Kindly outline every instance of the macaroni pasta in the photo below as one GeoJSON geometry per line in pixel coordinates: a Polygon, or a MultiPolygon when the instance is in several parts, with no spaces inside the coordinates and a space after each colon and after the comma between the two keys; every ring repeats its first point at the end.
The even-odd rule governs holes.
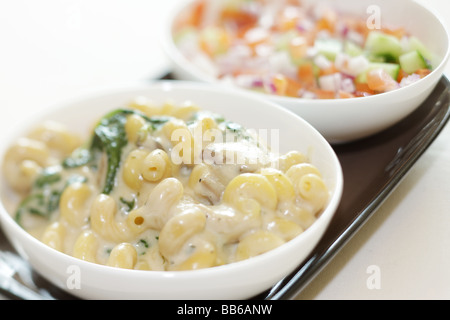
{"type": "Polygon", "coordinates": [[[159,106],[153,105],[143,98],[138,98],[125,109],[118,109],[104,116],[93,129],[90,139],[84,142],[59,124],[47,123],[31,132],[29,136],[20,139],[6,153],[3,170],[11,188],[24,197],[14,216],[19,224],[50,247],[83,260],[114,267],[143,270],[189,270],[212,267],[247,259],[271,250],[296,237],[311,225],[327,204],[329,193],[321,174],[301,152],[293,151],[280,155],[273,152],[261,142],[255,133],[212,113],[200,109],[191,102],[180,105],[169,103],[159,106]]]}

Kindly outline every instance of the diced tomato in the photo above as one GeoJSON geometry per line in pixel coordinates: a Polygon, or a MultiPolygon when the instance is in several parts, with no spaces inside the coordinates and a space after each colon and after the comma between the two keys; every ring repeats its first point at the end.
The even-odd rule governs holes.
{"type": "Polygon", "coordinates": [[[408,72],[407,74],[402,68],[399,72],[397,79],[397,83],[398,81],[399,83],[403,80],[402,79],[409,76],[408,72]]]}
{"type": "Polygon", "coordinates": [[[395,36],[396,38],[401,39],[405,36],[407,35],[407,33],[405,29],[403,28],[392,29],[388,28],[382,28],[382,30],[381,31],[387,34],[395,36]]]}
{"type": "Polygon", "coordinates": [[[302,83],[290,78],[286,78],[287,80],[287,82],[286,95],[292,97],[299,97],[299,93],[300,91],[303,87],[302,83]]]}
{"type": "Polygon", "coordinates": [[[297,60],[304,58],[306,56],[309,45],[308,41],[305,37],[297,36],[299,37],[294,37],[289,43],[289,52],[292,58],[292,59],[297,60]]]}
{"type": "Polygon", "coordinates": [[[366,39],[368,34],[372,31],[372,30],[367,27],[367,23],[365,20],[361,21],[360,19],[354,19],[348,18],[347,23],[347,25],[348,29],[352,30],[357,33],[361,35],[366,39]]]}
{"type": "Polygon", "coordinates": [[[370,89],[367,83],[357,83],[359,82],[355,83],[355,94],[353,94],[357,97],[363,97],[373,95],[376,93],[371,89],[370,89]]]}
{"type": "Polygon", "coordinates": [[[337,14],[333,10],[329,9],[324,12],[324,13],[322,18],[317,21],[317,29],[320,30],[327,30],[331,32],[332,34],[335,30],[337,21],[337,14]]]}
{"type": "Polygon", "coordinates": [[[297,74],[299,81],[303,84],[308,87],[315,87],[316,85],[316,81],[313,64],[307,63],[299,66],[297,74]]]}
{"type": "Polygon", "coordinates": [[[224,24],[229,26],[235,30],[237,37],[242,38],[248,30],[256,26],[258,19],[258,17],[248,12],[230,9],[224,9],[222,12],[221,18],[224,24]]]}
{"type": "Polygon", "coordinates": [[[189,17],[187,23],[189,25],[197,27],[200,27],[203,19],[203,15],[205,8],[205,0],[202,0],[195,3],[193,8],[192,13],[189,17]]]}
{"type": "Polygon", "coordinates": [[[343,91],[340,90],[338,93],[338,97],[341,99],[346,99],[353,98],[356,96],[351,93],[350,93],[343,91]]]}
{"type": "Polygon", "coordinates": [[[178,18],[174,23],[174,30],[181,30],[187,27],[200,28],[202,24],[203,20],[203,16],[205,8],[205,0],[194,1],[191,8],[185,14],[181,14],[178,18]]]}
{"type": "Polygon", "coordinates": [[[420,69],[415,72],[417,74],[422,78],[423,78],[428,75],[432,72],[430,69],[420,69]]]}
{"type": "Polygon", "coordinates": [[[367,83],[370,89],[375,91],[378,92],[385,92],[393,90],[397,88],[398,88],[398,84],[385,70],[381,69],[376,69],[369,71],[367,74],[367,83]]]}
{"type": "Polygon", "coordinates": [[[299,97],[299,93],[303,86],[301,83],[293,79],[280,74],[274,76],[272,80],[276,95],[280,95],[292,97],[299,97]]]}
{"type": "Polygon", "coordinates": [[[273,77],[272,82],[275,90],[274,94],[275,93],[278,95],[285,95],[287,91],[288,84],[287,79],[286,77],[280,74],[273,77]]]}
{"type": "Polygon", "coordinates": [[[336,97],[336,93],[333,91],[324,90],[320,89],[314,89],[316,90],[312,90],[316,95],[319,99],[335,99],[336,97]]]}

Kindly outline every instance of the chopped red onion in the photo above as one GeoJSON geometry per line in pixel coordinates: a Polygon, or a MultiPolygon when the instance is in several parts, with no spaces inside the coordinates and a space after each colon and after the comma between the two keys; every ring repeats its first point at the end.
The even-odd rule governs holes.
{"type": "Polygon", "coordinates": [[[315,57],[314,62],[321,70],[327,69],[332,67],[332,65],[331,61],[327,59],[324,55],[321,54],[315,57]]]}
{"type": "Polygon", "coordinates": [[[339,73],[334,73],[336,74],[327,75],[319,77],[319,85],[321,89],[328,91],[332,91],[336,92],[340,90],[341,89],[342,79],[342,75],[339,73]]]}
{"type": "Polygon", "coordinates": [[[399,84],[401,88],[404,87],[405,87],[420,80],[421,79],[420,75],[416,74],[413,74],[403,78],[399,84]]]}

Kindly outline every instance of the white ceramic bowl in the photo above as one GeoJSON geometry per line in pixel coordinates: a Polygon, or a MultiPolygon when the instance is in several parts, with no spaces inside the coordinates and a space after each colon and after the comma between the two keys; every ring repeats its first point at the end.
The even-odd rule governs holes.
{"type": "MultiPolygon", "coordinates": [[[[344,12],[370,16],[367,10],[370,6],[377,6],[380,10],[382,23],[392,24],[403,27],[413,35],[417,36],[438,57],[435,69],[429,76],[405,88],[378,95],[356,99],[330,100],[309,100],[256,93],[272,100],[298,114],[315,127],[330,143],[342,143],[366,137],[390,127],[411,113],[423,103],[432,91],[441,77],[450,54],[449,43],[449,34],[442,20],[425,6],[414,0],[349,0],[343,1],[323,0],[331,5],[344,12]]],[[[198,69],[182,55],[173,42],[172,32],[175,19],[194,0],[181,1],[168,16],[168,22],[163,31],[162,42],[165,51],[173,65],[173,72],[177,79],[200,81],[213,83],[218,81],[198,69]]]]}
{"type": "Polygon", "coordinates": [[[72,294],[86,299],[242,299],[251,297],[269,288],[289,273],[305,259],[323,235],[340,201],[343,185],[343,178],[339,162],[333,150],[328,143],[313,127],[296,115],[270,102],[237,90],[224,90],[208,84],[169,81],[150,84],[116,88],[50,109],[41,115],[39,119],[30,119],[1,141],[0,160],[9,145],[41,120],[47,119],[62,122],[75,132],[86,133],[92,122],[107,111],[127,104],[132,98],[142,95],[148,96],[157,103],[164,103],[169,99],[178,104],[186,100],[194,101],[202,108],[216,112],[251,129],[280,129],[280,151],[299,150],[309,155],[312,161],[321,171],[331,194],[329,205],[317,221],[301,235],[273,251],[248,260],[223,266],[194,271],[170,272],[128,270],[104,266],[82,261],[54,250],[43,244],[18,226],[11,216],[12,209],[7,201],[12,197],[3,181],[1,187],[0,221],[5,234],[21,255],[41,274],[59,287],[68,291],[72,294]],[[79,289],[70,289],[70,285],[78,284],[73,279],[79,280],[79,289]]]}

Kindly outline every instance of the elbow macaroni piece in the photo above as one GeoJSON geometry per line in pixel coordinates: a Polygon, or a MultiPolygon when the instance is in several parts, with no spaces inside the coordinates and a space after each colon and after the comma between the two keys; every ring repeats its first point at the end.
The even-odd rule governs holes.
{"type": "Polygon", "coordinates": [[[185,122],[179,119],[172,119],[162,126],[162,131],[166,138],[170,141],[173,146],[171,152],[171,156],[172,162],[178,165],[185,164],[189,165],[194,163],[195,154],[194,149],[194,138],[192,133],[188,127],[185,122]]]}
{"type": "Polygon", "coordinates": [[[134,144],[139,144],[140,141],[144,140],[146,134],[145,131],[146,123],[144,119],[140,116],[135,114],[128,116],[125,125],[125,131],[127,135],[128,141],[134,144]]]}
{"type": "MultiPolygon", "coordinates": [[[[191,101],[177,107],[173,102],[155,106],[149,99],[139,97],[128,106],[139,113],[126,113],[122,129],[128,141],[121,151],[112,192],[104,195],[102,186],[109,164],[107,155],[102,149],[99,157],[94,157],[79,168],[63,168],[62,178],[69,178],[73,174],[83,177],[66,183],[59,196],[56,211],[45,224],[40,237],[42,242],[55,249],[83,260],[118,268],[142,270],[193,270],[212,267],[250,258],[274,249],[298,236],[312,224],[326,205],[330,194],[319,169],[308,162],[307,156],[297,150],[281,155],[273,154],[253,132],[227,121],[216,115],[202,111],[191,101]],[[219,139],[221,134],[230,134],[232,139],[219,139]],[[153,121],[146,117],[159,116],[153,121]]],[[[48,123],[21,139],[6,152],[3,171],[6,179],[14,190],[25,194],[32,191],[35,180],[46,167],[60,164],[68,154],[80,145],[80,139],[58,124],[48,123]]],[[[56,191],[44,189],[47,193],[56,191]]]]}
{"type": "Polygon", "coordinates": [[[50,165],[53,161],[51,158],[50,149],[41,141],[35,140],[28,138],[21,138],[11,147],[7,151],[4,158],[3,173],[8,183],[15,191],[22,192],[29,191],[37,175],[43,167],[50,165]]]}
{"type": "Polygon", "coordinates": [[[180,200],[183,195],[183,187],[180,181],[174,178],[167,178],[159,183],[152,191],[147,199],[146,204],[130,213],[127,219],[128,225],[133,232],[138,233],[148,228],[157,230],[161,230],[170,218],[172,214],[172,209],[180,200]]]}
{"type": "Polygon", "coordinates": [[[81,140],[79,136],[71,133],[67,128],[59,123],[52,121],[47,121],[34,130],[29,134],[29,138],[39,141],[43,142],[51,149],[58,152],[63,156],[67,156],[77,148],[81,144],[81,140]]]}
{"type": "Polygon", "coordinates": [[[308,201],[312,206],[312,212],[319,212],[325,206],[329,196],[328,194],[328,190],[322,178],[315,174],[307,174],[302,176],[300,180],[297,185],[298,191],[302,198],[308,201]]]}
{"type": "Polygon", "coordinates": [[[278,166],[280,171],[287,172],[292,166],[303,163],[307,163],[307,158],[303,153],[296,151],[291,151],[279,157],[278,162],[278,166]]]}
{"type": "Polygon", "coordinates": [[[187,250],[192,251],[187,259],[182,262],[178,264],[174,264],[169,267],[169,270],[179,271],[184,270],[194,270],[212,267],[216,264],[217,255],[215,246],[210,242],[204,239],[199,239],[192,243],[187,244],[187,250]]]}
{"type": "Polygon", "coordinates": [[[275,190],[279,201],[292,201],[295,196],[295,192],[294,187],[291,181],[284,173],[276,169],[272,168],[265,168],[261,170],[261,174],[268,179],[269,182],[271,183],[275,190]]]}
{"type": "Polygon", "coordinates": [[[181,119],[184,121],[188,121],[192,116],[194,114],[199,111],[199,107],[194,104],[190,101],[185,101],[187,102],[182,105],[174,108],[170,114],[172,116],[176,118],[181,119]]]}
{"type": "Polygon", "coordinates": [[[145,157],[142,163],[141,171],[144,179],[149,182],[156,182],[166,178],[170,177],[172,173],[170,160],[166,152],[157,148],[145,157]]]}
{"type": "Polygon", "coordinates": [[[241,174],[232,180],[227,186],[223,195],[223,201],[231,205],[242,212],[253,217],[258,217],[262,207],[273,210],[277,207],[277,195],[275,189],[266,177],[260,174],[241,174]]]}
{"type": "Polygon", "coordinates": [[[81,227],[85,224],[89,217],[89,200],[93,193],[93,191],[88,184],[76,182],[68,186],[63,192],[60,199],[59,206],[60,213],[61,217],[65,220],[71,225],[77,227],[81,227]]]}
{"type": "Polygon", "coordinates": [[[274,249],[280,246],[285,243],[285,241],[273,233],[268,231],[259,230],[244,237],[239,243],[236,250],[236,260],[238,261],[248,259],[255,256],[259,255],[274,249]]]}
{"type": "Polygon", "coordinates": [[[206,224],[206,217],[204,213],[196,209],[174,216],[165,224],[160,233],[159,238],[160,253],[168,259],[180,251],[185,242],[194,235],[202,231],[206,224]]]}
{"type": "Polygon", "coordinates": [[[303,232],[303,228],[298,224],[292,221],[282,218],[277,217],[272,221],[268,223],[267,230],[273,233],[278,236],[285,241],[291,240],[303,232]]]}
{"type": "Polygon", "coordinates": [[[120,243],[113,248],[108,259],[107,264],[109,266],[127,269],[132,269],[135,267],[137,260],[137,253],[135,248],[129,243],[120,243]]]}
{"type": "Polygon", "coordinates": [[[287,170],[286,174],[287,176],[294,184],[298,182],[301,177],[305,175],[310,173],[318,175],[320,178],[321,174],[320,171],[314,166],[308,163],[300,163],[302,164],[297,164],[292,166],[287,170]]]}
{"type": "Polygon", "coordinates": [[[101,193],[94,201],[90,210],[90,225],[93,231],[100,235],[104,240],[115,242],[123,242],[129,240],[133,235],[125,222],[119,221],[116,219],[117,205],[113,197],[101,193]]]}
{"type": "Polygon", "coordinates": [[[99,242],[97,237],[92,230],[86,230],[81,233],[76,240],[73,249],[72,255],[77,258],[86,261],[96,263],[97,261],[97,251],[99,246],[99,242]]]}
{"type": "Polygon", "coordinates": [[[126,185],[135,190],[139,190],[142,186],[143,180],[142,173],[143,163],[148,154],[147,150],[138,149],[134,149],[128,156],[125,161],[123,171],[123,179],[126,185]]]}
{"type": "Polygon", "coordinates": [[[64,226],[59,222],[55,222],[51,224],[45,229],[45,230],[41,239],[41,241],[50,247],[56,250],[63,252],[64,248],[64,241],[66,234],[66,230],[64,226]]]}

